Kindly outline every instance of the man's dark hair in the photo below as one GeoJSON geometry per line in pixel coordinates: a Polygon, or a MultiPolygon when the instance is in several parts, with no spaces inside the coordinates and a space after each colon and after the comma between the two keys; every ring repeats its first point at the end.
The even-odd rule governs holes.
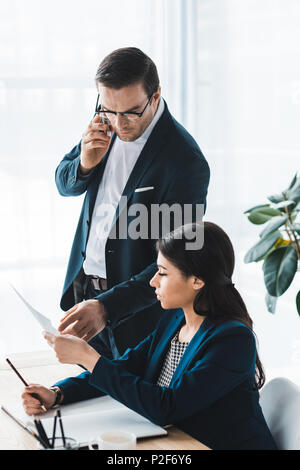
{"type": "Polygon", "coordinates": [[[156,66],[150,57],[149,57],[139,49],[134,47],[128,47],[126,48],[120,48],[112,52],[103,59],[99,66],[95,77],[96,83],[100,83],[109,88],[118,89],[141,82],[142,83],[146,93],[149,98],[159,88],[159,79],[156,66]]]}

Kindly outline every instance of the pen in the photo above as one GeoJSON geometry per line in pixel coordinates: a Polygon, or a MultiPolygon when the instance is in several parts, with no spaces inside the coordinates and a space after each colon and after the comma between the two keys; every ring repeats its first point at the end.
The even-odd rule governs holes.
{"type": "Polygon", "coordinates": [[[50,443],[47,435],[42,424],[42,423],[39,418],[35,419],[34,418],[34,422],[37,430],[39,434],[39,436],[46,444],[48,448],[51,448],[51,444],[50,443]]]}
{"type": "Polygon", "coordinates": [[[55,434],[56,430],[57,414],[57,410],[56,410],[54,418],[53,432],[52,435],[52,448],[54,448],[55,444],[55,434]]]}
{"type": "MultiPolygon", "coordinates": [[[[6,360],[12,369],[20,379],[23,383],[24,385],[28,387],[28,383],[25,380],[17,370],[8,358],[6,358],[6,360]]],[[[37,398],[40,402],[45,411],[47,411],[45,407],[41,401],[40,400],[37,394],[33,393],[32,396],[32,397],[37,398]]]]}
{"type": "Polygon", "coordinates": [[[66,443],[65,441],[65,437],[64,433],[63,426],[62,422],[60,409],[58,409],[57,412],[57,414],[59,418],[59,422],[61,430],[62,437],[63,443],[64,448],[66,443]]]}

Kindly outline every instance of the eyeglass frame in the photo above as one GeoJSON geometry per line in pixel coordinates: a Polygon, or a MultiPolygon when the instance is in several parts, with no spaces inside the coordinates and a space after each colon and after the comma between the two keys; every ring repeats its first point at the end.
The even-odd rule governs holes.
{"type": "Polygon", "coordinates": [[[98,93],[95,109],[95,115],[100,113],[101,111],[104,113],[112,113],[116,118],[119,113],[121,116],[126,118],[126,116],[127,114],[134,115],[140,118],[141,118],[150,102],[154,94],[153,92],[152,94],[148,100],[144,108],[141,112],[133,112],[135,111],[129,112],[119,112],[108,110],[107,111],[103,110],[98,110],[98,108],[102,106],[101,103],[98,105],[100,94],[98,93]]]}

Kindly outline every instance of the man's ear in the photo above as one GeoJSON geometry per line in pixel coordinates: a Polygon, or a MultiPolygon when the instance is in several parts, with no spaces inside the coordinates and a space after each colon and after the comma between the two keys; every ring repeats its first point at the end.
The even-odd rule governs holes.
{"type": "Polygon", "coordinates": [[[160,98],[161,94],[161,87],[159,86],[157,90],[153,95],[154,100],[156,101],[160,98]]]}
{"type": "Polygon", "coordinates": [[[196,277],[194,277],[194,279],[193,286],[194,290],[198,290],[202,289],[205,284],[206,283],[202,280],[196,277]]]}

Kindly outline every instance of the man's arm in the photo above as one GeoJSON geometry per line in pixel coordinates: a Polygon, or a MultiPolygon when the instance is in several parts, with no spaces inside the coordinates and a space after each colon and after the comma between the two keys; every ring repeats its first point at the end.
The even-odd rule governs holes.
{"type": "Polygon", "coordinates": [[[105,133],[109,130],[107,124],[101,124],[98,114],[91,122],[83,135],[79,144],[74,147],[70,153],[66,155],[56,169],[55,178],[56,183],[59,193],[63,196],[77,196],[83,194],[86,190],[93,175],[96,167],[100,164],[109,147],[112,138],[105,133]]]}
{"type": "Polygon", "coordinates": [[[157,263],[153,263],[137,275],[117,285],[96,297],[99,302],[104,305],[106,313],[106,319],[113,329],[120,321],[157,302],[158,301],[153,288],[151,287],[149,283],[151,279],[157,271],[157,263]]]}
{"type": "Polygon", "coordinates": [[[80,162],[81,146],[81,142],[73,148],[70,153],[65,156],[58,166],[55,173],[55,179],[56,185],[60,195],[65,196],[78,196],[84,193],[88,186],[90,180],[94,172],[93,169],[86,177],[80,173],[80,162]]]}

